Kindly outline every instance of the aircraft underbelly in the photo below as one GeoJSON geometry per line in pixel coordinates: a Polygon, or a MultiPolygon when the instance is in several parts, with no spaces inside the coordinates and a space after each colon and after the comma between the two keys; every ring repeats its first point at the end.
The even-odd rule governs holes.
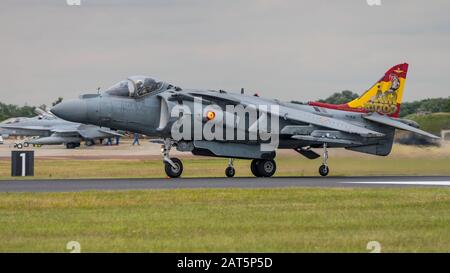
{"type": "Polygon", "coordinates": [[[257,158],[262,159],[271,159],[275,157],[275,151],[264,151],[261,149],[261,145],[253,145],[237,143],[227,143],[208,141],[201,141],[193,141],[194,148],[191,152],[195,155],[202,155],[222,157],[233,158],[240,158],[253,159],[257,158]]]}

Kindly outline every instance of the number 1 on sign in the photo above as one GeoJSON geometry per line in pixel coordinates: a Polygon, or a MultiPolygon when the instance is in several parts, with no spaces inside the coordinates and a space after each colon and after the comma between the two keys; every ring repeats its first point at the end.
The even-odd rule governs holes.
{"type": "Polygon", "coordinates": [[[20,175],[25,176],[26,176],[26,154],[24,153],[20,153],[20,157],[22,158],[22,174],[20,175]]]}

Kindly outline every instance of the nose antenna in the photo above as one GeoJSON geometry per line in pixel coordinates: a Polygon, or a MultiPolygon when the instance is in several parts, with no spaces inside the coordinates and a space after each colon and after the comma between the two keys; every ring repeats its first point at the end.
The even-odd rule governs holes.
{"type": "Polygon", "coordinates": [[[97,94],[101,93],[100,92],[101,87],[98,87],[97,90],[97,94]]]}

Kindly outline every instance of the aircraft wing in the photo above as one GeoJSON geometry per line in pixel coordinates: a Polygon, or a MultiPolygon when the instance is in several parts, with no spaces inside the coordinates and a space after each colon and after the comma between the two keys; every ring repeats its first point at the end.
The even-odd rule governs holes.
{"type": "Polygon", "coordinates": [[[383,137],[384,134],[355,125],[348,122],[330,117],[318,115],[311,113],[288,107],[279,104],[279,113],[275,113],[268,111],[271,115],[278,116],[287,120],[295,121],[304,123],[308,123],[314,125],[336,130],[348,133],[357,134],[366,137],[383,137]]]}
{"type": "MultiPolygon", "coordinates": [[[[279,105],[279,113],[270,112],[270,110],[266,111],[271,114],[288,120],[306,123],[348,133],[357,134],[366,137],[383,137],[384,134],[358,126],[348,122],[330,117],[318,115],[289,107],[281,105],[279,105]]],[[[258,107],[253,104],[243,101],[239,101],[228,95],[220,93],[214,94],[207,94],[191,92],[189,96],[183,95],[172,95],[172,99],[187,100],[185,99],[193,100],[193,96],[200,96],[204,99],[219,104],[229,104],[236,105],[240,104],[246,107],[258,107]]]]}
{"type": "Polygon", "coordinates": [[[69,128],[65,129],[59,128],[61,129],[52,129],[51,131],[53,135],[62,137],[65,136],[78,136],[80,135],[78,131],[75,129],[71,129],[69,128]]]}
{"type": "Polygon", "coordinates": [[[77,131],[77,133],[83,137],[83,138],[87,139],[104,138],[117,136],[122,137],[123,135],[109,129],[103,128],[93,125],[80,125],[77,131]]]}
{"type": "Polygon", "coordinates": [[[52,132],[60,134],[75,133],[77,133],[77,130],[73,129],[52,129],[52,132]]]}
{"type": "Polygon", "coordinates": [[[399,129],[408,131],[421,135],[435,139],[440,139],[440,137],[434,135],[422,130],[409,125],[402,122],[396,119],[381,115],[377,113],[374,113],[369,115],[363,116],[365,119],[382,124],[393,127],[399,129]]]}
{"type": "Polygon", "coordinates": [[[16,130],[28,130],[45,131],[49,131],[49,128],[41,126],[16,126],[8,124],[5,125],[1,124],[0,123],[0,128],[16,130]]]}
{"type": "Polygon", "coordinates": [[[321,116],[307,112],[290,108],[284,106],[280,106],[280,116],[288,119],[312,124],[318,126],[324,127],[349,133],[351,133],[369,137],[383,137],[384,134],[355,125],[348,122],[333,118],[324,116],[321,116]]]}

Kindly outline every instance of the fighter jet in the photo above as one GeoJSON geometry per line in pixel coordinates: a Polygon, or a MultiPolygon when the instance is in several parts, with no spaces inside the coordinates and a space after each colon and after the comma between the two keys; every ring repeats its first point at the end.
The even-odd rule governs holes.
{"type": "Polygon", "coordinates": [[[225,172],[228,177],[234,176],[233,159],[251,159],[251,171],[257,177],[271,177],[276,171],[276,149],[292,149],[308,159],[315,159],[321,156],[311,148],[323,148],[322,163],[318,170],[321,176],[329,175],[328,156],[328,148],[343,148],[353,151],[382,156],[388,155],[391,150],[396,129],[404,130],[432,138],[439,138],[418,128],[418,124],[413,121],[398,118],[408,68],[408,64],[404,63],[392,67],[371,87],[358,98],[348,103],[338,105],[316,102],[300,104],[271,99],[262,98],[255,94],[234,93],[221,90],[185,89],[147,76],[133,76],[114,85],[101,94],[85,94],[74,100],[64,102],[51,109],[52,113],[66,120],[138,132],[159,139],[154,142],[162,143],[162,155],[166,173],[170,177],[179,177],[183,171],[183,163],[177,158],[171,158],[169,154],[172,147],[196,155],[212,156],[230,158],[225,172]]]}
{"type": "Polygon", "coordinates": [[[69,149],[73,149],[80,146],[81,141],[86,141],[87,145],[92,145],[96,139],[102,139],[122,135],[109,129],[103,128],[93,125],[87,125],[63,120],[47,112],[37,109],[38,116],[29,118],[27,117],[23,117],[11,118],[1,123],[0,124],[0,135],[7,136],[16,136],[37,137],[26,140],[22,143],[15,143],[15,148],[20,148],[27,147],[30,145],[55,145],[64,144],[69,149]]]}

